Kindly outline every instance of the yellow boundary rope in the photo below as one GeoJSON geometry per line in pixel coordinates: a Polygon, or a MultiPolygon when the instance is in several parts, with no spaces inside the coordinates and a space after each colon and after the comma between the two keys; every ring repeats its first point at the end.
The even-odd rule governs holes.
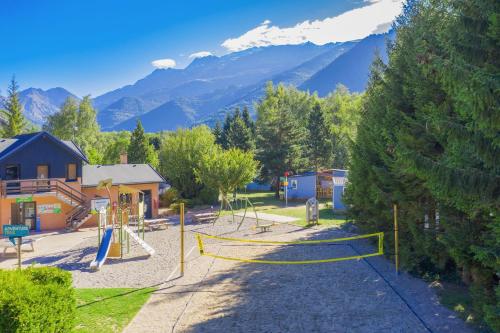
{"type": "Polygon", "coordinates": [[[203,255],[219,259],[251,263],[272,264],[310,264],[325,263],[360,259],[368,257],[383,255],[383,232],[342,238],[322,240],[289,241],[250,240],[250,239],[233,238],[223,237],[196,233],[200,255],[203,255]],[[351,240],[368,238],[378,236],[378,252],[361,255],[345,257],[313,260],[293,261],[274,261],[268,260],[248,259],[232,257],[221,256],[210,253],[204,252],[203,242],[202,238],[207,238],[228,241],[249,243],[266,244],[311,244],[328,243],[351,240]]]}

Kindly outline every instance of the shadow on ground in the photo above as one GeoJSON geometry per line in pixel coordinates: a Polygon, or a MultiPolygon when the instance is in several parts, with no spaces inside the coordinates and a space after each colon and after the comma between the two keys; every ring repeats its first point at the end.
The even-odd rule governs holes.
{"type": "MultiPolygon", "coordinates": [[[[193,296],[185,310],[175,324],[174,331],[194,332],[427,332],[430,325],[433,332],[460,332],[467,331],[463,322],[450,316],[450,312],[436,304],[432,291],[421,292],[427,288],[424,282],[412,280],[408,288],[413,288],[413,282],[419,287],[415,290],[409,290],[405,298],[401,298],[402,293],[397,293],[375,267],[364,260],[354,260],[329,263],[302,265],[277,265],[246,263],[232,265],[213,258],[213,266],[201,284],[182,285],[180,290],[170,293],[171,298],[193,292],[193,296]],[[412,309],[411,302],[422,304],[428,310],[418,314],[412,309]],[[419,298],[407,303],[413,293],[420,293],[419,298]]],[[[298,245],[278,247],[258,258],[264,260],[304,260],[351,256],[376,251],[364,240],[342,245],[337,244],[308,246],[298,245]]],[[[345,237],[345,232],[333,229],[323,229],[315,232],[309,239],[325,239],[345,237]]],[[[238,255],[239,247],[228,247],[220,246],[218,254],[234,256],[238,255]]]]}

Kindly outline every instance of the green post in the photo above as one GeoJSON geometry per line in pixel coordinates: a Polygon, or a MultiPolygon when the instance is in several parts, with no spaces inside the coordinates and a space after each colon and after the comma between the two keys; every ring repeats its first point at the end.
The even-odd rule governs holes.
{"type": "Polygon", "coordinates": [[[101,235],[101,229],[100,216],[99,214],[98,230],[98,247],[100,247],[101,235]]]}
{"type": "Polygon", "coordinates": [[[18,265],[18,269],[21,269],[21,251],[22,237],[17,237],[17,249],[18,265]]]}
{"type": "Polygon", "coordinates": [[[142,223],[142,238],[144,241],[145,235],[145,220],[144,216],[141,217],[142,223]]]}
{"type": "Polygon", "coordinates": [[[120,252],[120,256],[122,260],[123,258],[123,210],[120,210],[120,228],[119,232],[120,252]]]}

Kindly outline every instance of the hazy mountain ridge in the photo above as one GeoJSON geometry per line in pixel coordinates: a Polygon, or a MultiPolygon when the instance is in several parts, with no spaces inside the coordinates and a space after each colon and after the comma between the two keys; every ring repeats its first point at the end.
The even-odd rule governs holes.
{"type": "Polygon", "coordinates": [[[37,125],[41,125],[45,122],[47,117],[59,111],[60,107],[69,96],[77,100],[80,100],[77,96],[65,89],[60,87],[57,87],[46,90],[35,88],[30,88],[23,90],[19,93],[19,97],[24,109],[24,114],[28,120],[37,125]]]}
{"type": "Polygon", "coordinates": [[[361,92],[365,90],[369,75],[370,67],[377,52],[385,63],[387,60],[387,43],[395,37],[395,33],[391,32],[385,34],[371,35],[362,40],[349,51],[339,57],[333,62],[316,73],[309,79],[298,87],[302,90],[317,91],[319,96],[324,96],[335,89],[338,84],[342,84],[348,87],[352,91],[357,92],[361,92]]]}
{"type": "MultiPolygon", "coordinates": [[[[221,57],[211,56],[194,59],[192,63],[184,69],[157,69],[149,75],[133,84],[110,92],[95,98],[95,106],[104,113],[119,111],[115,110],[108,110],[109,105],[124,97],[133,97],[143,101],[148,101],[149,105],[142,105],[144,112],[150,111],[170,101],[180,98],[196,98],[206,99],[204,96],[232,87],[239,89],[259,82],[294,67],[303,62],[311,59],[337,46],[334,44],[326,44],[321,46],[309,43],[299,45],[290,45],[255,48],[229,54],[221,57]]],[[[119,123],[101,123],[102,127],[106,129],[112,128],[119,123]]],[[[112,116],[108,119],[117,119],[118,117],[112,116]]],[[[134,113],[132,111],[123,110],[128,113],[134,113]]]]}
{"type": "MultiPolygon", "coordinates": [[[[213,124],[217,119],[223,118],[226,112],[235,107],[249,106],[252,113],[254,104],[263,96],[266,83],[270,81],[298,87],[303,90],[316,91],[323,96],[334,90],[337,84],[342,83],[352,91],[364,91],[368,79],[369,69],[376,50],[380,53],[383,59],[387,60],[386,51],[387,37],[393,39],[393,34],[370,35],[359,41],[326,44],[321,46],[310,43],[254,48],[228,54],[220,57],[210,56],[195,59],[185,69],[157,69],[148,75],[132,84],[106,93],[93,99],[94,105],[98,110],[98,120],[103,130],[130,130],[134,128],[138,117],[142,121],[146,131],[172,130],[201,123],[213,124]]],[[[62,88],[55,88],[45,91],[41,89],[30,88],[21,92],[21,99],[28,119],[38,125],[42,124],[48,115],[58,111],[60,106],[68,96],[79,98],[62,88]]]]}

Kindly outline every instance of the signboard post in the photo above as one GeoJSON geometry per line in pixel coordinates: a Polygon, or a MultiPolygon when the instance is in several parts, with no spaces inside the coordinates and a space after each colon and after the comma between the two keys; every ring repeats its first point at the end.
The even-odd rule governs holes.
{"type": "Polygon", "coordinates": [[[285,189],[285,207],[287,207],[288,203],[288,171],[285,171],[284,175],[285,177],[284,185],[285,189]]]}
{"type": "Polygon", "coordinates": [[[28,236],[29,234],[29,230],[28,226],[24,225],[3,225],[3,233],[4,237],[8,237],[11,242],[15,245],[17,246],[18,266],[19,269],[21,269],[21,253],[22,237],[28,236]],[[17,245],[16,242],[16,238],[17,240],[17,245]]]}

